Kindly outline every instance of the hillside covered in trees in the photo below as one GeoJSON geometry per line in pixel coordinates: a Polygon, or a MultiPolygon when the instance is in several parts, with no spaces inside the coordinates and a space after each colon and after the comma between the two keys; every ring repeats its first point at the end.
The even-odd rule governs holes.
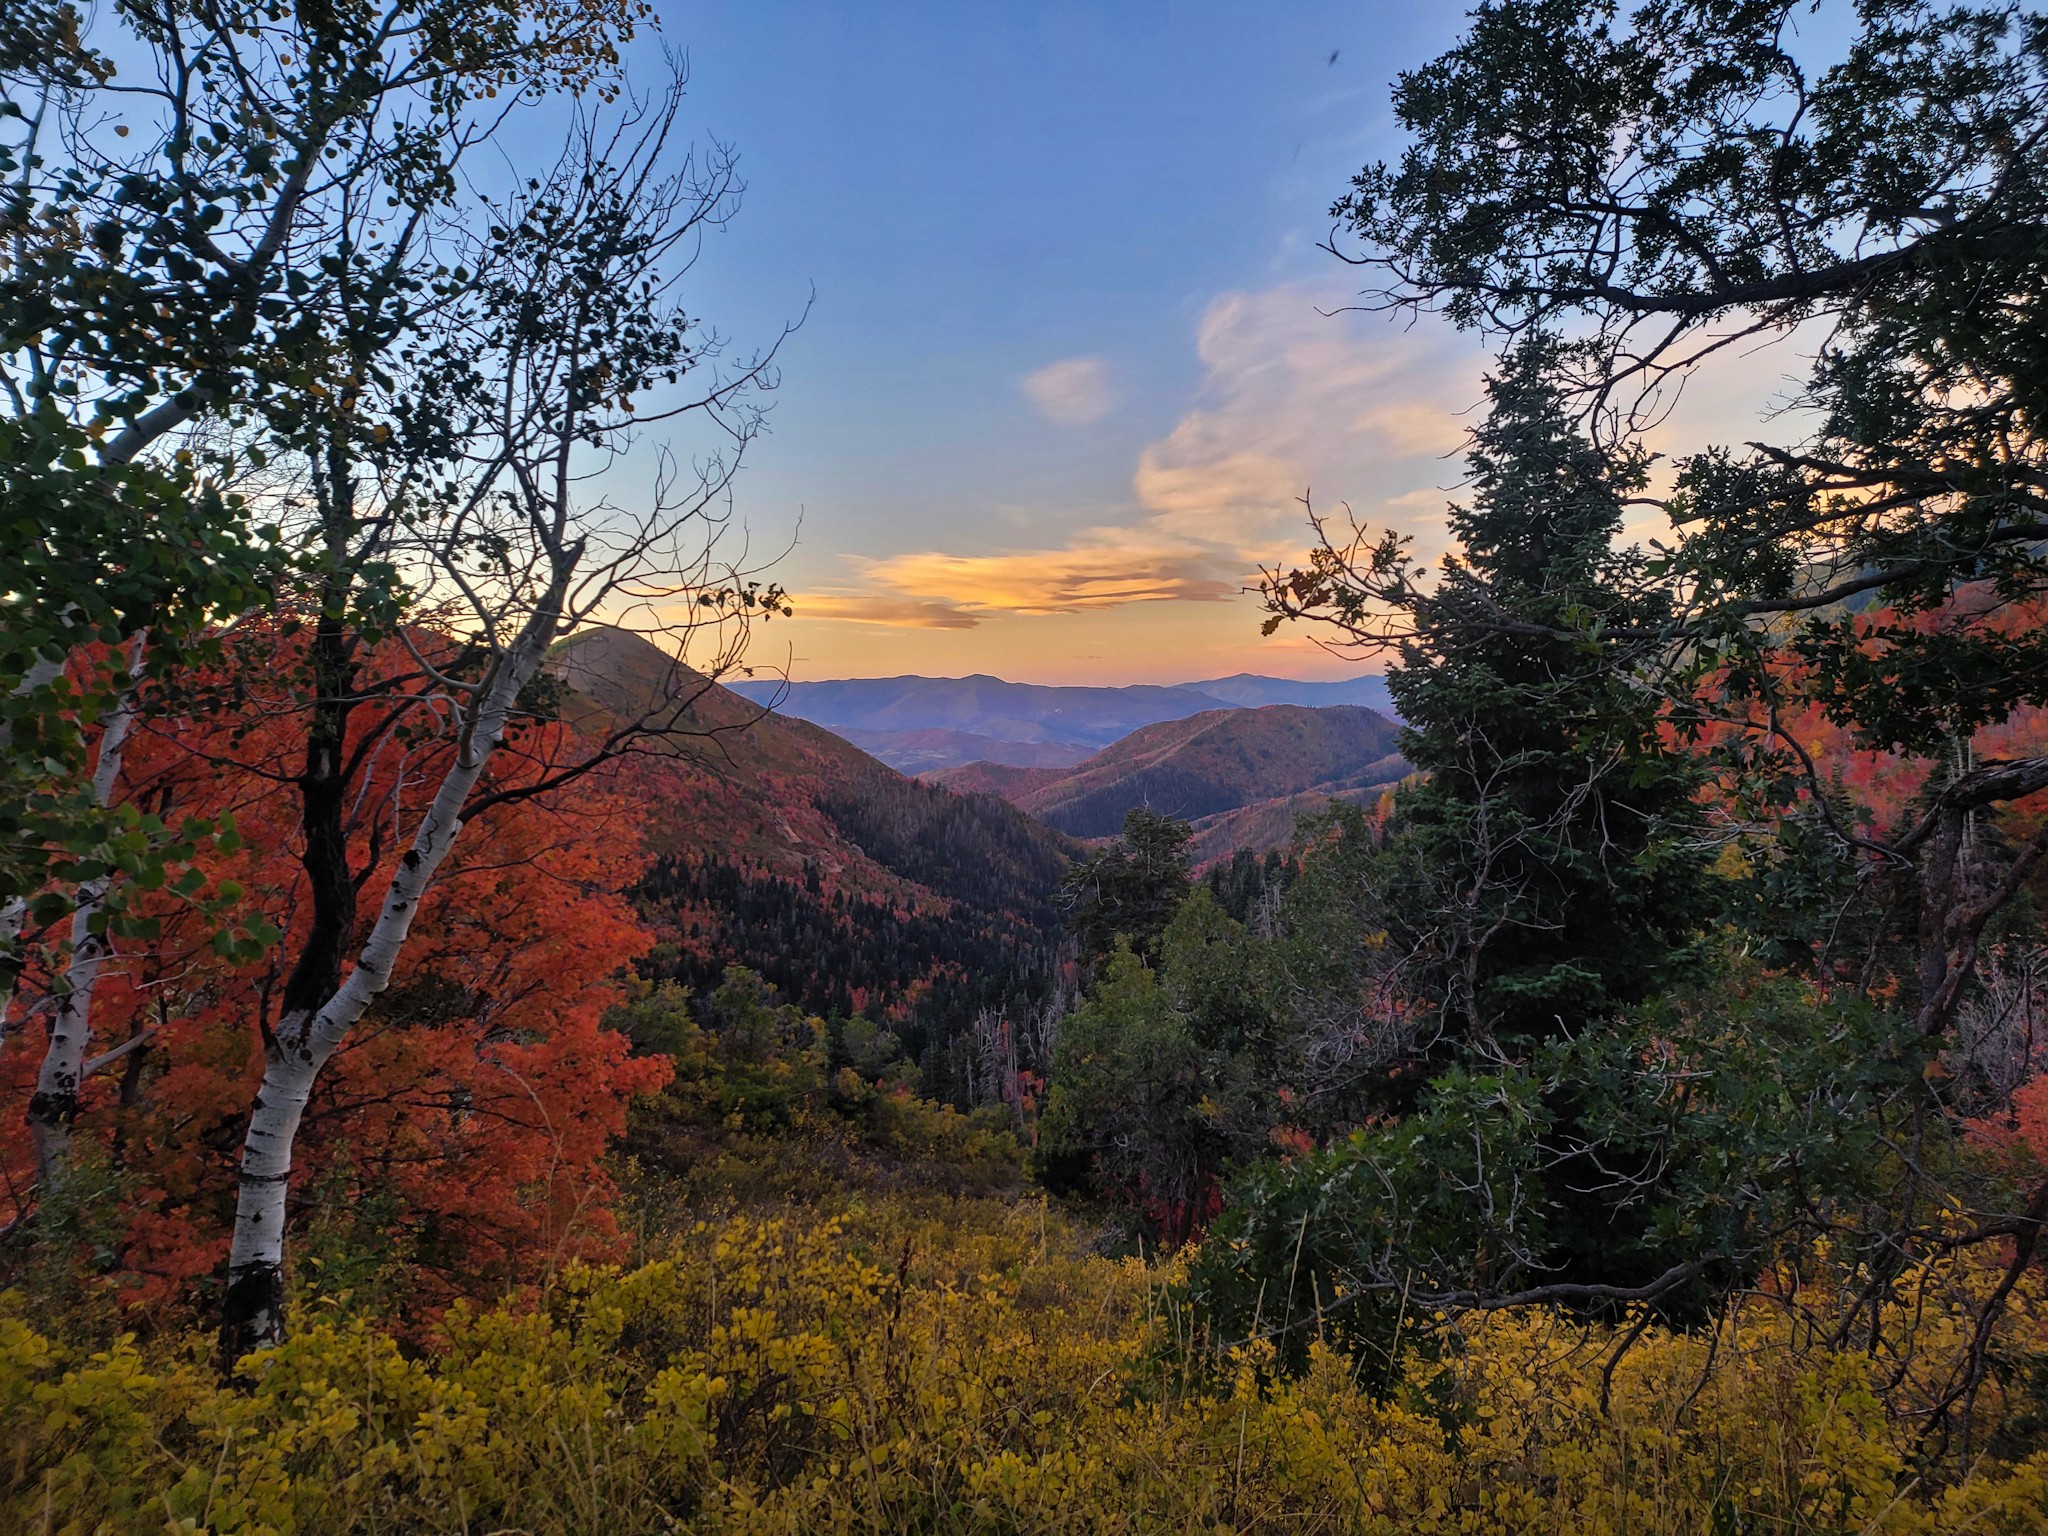
{"type": "Polygon", "coordinates": [[[584,726],[643,716],[661,695],[688,694],[657,752],[639,756],[630,768],[631,795],[646,808],[642,834],[654,859],[629,892],[659,946],[642,971],[707,992],[730,964],[748,967],[806,1009],[832,1018],[863,1014],[898,1029],[913,1059],[936,1058],[984,1009],[1024,1006],[1059,983],[1061,926],[1053,900],[1073,845],[990,795],[948,793],[906,778],[817,726],[775,715],[684,669],[640,636],[597,629],[569,639],[549,667],[596,712],[584,726]]]}
{"type": "MultiPolygon", "coordinates": [[[[1384,667],[1394,716],[1283,704],[1158,717],[1111,746],[1129,693],[1088,689],[1088,763],[977,769],[1086,845],[993,795],[922,782],[722,685],[802,602],[752,565],[733,512],[782,353],[733,343],[697,312],[704,242],[739,215],[735,151],[683,142],[681,55],[633,45],[660,17],[612,4],[127,5],[31,0],[0,17],[0,531],[0,1348],[0,1526],[49,1533],[1293,1532],[2028,1535],[2048,1529],[2048,1041],[2048,13],[2011,5],[1487,2],[1392,94],[1400,151],[1334,188],[1332,251],[1367,306],[1486,345],[1437,559],[1406,528],[1312,510],[1305,552],[1259,578],[1264,624],[1384,667]],[[1707,358],[1774,342],[1797,397],[1725,442],[1667,409],[1707,358]],[[1278,784],[1289,835],[1213,838],[1278,784]]],[[[1034,617],[1095,611],[1103,580],[1081,561],[1015,599],[1034,617]]],[[[975,627],[993,578],[960,604],[892,599],[847,622],[975,627]]],[[[1220,604],[1229,582],[1161,563],[1137,587],[1220,604]]],[[[1041,395],[1082,425],[1110,409],[1101,374],[1094,395],[1041,395]]],[[[1161,530],[1188,508],[1145,460],[1161,530]]]]}
{"type": "Polygon", "coordinates": [[[1344,704],[1317,708],[1281,704],[1258,708],[1212,711],[1142,727],[1069,769],[1023,768],[977,762],[929,775],[931,782],[957,790],[997,794],[1049,827],[1085,840],[1113,836],[1129,812],[1141,807],[1193,824],[1197,857],[1207,861],[1242,849],[1262,851],[1290,842],[1297,819],[1337,801],[1371,801],[1406,774],[1395,723],[1369,710],[1344,704]]]}

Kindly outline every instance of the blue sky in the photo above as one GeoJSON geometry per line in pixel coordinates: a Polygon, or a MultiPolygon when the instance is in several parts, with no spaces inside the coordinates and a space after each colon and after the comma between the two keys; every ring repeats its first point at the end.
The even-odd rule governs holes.
{"type": "Polygon", "coordinates": [[[1036,682],[1174,681],[1244,670],[1328,678],[1354,669],[1293,634],[1260,641],[1256,602],[1239,591],[1259,565],[1305,547],[1300,495],[1413,528],[1427,547],[1457,473],[1455,451],[1483,366],[1476,344],[1428,321],[1406,329],[1369,316],[1325,317],[1355,286],[1343,266],[1318,248],[1331,202],[1362,162],[1399,152],[1388,83],[1451,42],[1458,8],[1363,4],[842,5],[759,1],[664,7],[661,42],[690,56],[689,131],[734,142],[749,186],[743,210],[693,275],[694,302],[741,345],[770,336],[816,294],[806,325],[787,345],[772,434],[754,447],[738,499],[758,552],[801,536],[775,572],[796,594],[798,620],[761,633],[754,656],[802,678],[981,671],[1036,682]]]}

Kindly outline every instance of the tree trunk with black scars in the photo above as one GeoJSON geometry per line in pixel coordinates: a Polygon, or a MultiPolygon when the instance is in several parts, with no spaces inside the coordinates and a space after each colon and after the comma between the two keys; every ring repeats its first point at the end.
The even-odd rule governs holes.
{"type": "Polygon", "coordinates": [[[1976,972],[1983,933],[1991,920],[2011,902],[2048,852],[2048,827],[2020,847],[1996,878],[1986,879],[1972,869],[1967,840],[1973,818],[2048,789],[2048,756],[1984,763],[1961,774],[1941,793],[1925,818],[1899,843],[1899,852],[1917,855],[1919,906],[1917,926],[1917,1032],[1922,1041],[1937,1042],[1948,1033],[1976,972]]]}
{"type": "Polygon", "coordinates": [[[386,888],[376,921],[347,976],[323,1001],[286,1006],[267,1044],[265,1074],[245,1135],[220,1340],[223,1367],[229,1369],[247,1353],[282,1342],[285,1298],[283,1251],[294,1139],[321,1070],[376,997],[388,987],[422,898],[461,831],[461,814],[501,739],[519,692],[536,676],[560,627],[564,594],[574,557],[557,561],[549,591],[487,678],[452,762],[386,888]]]}

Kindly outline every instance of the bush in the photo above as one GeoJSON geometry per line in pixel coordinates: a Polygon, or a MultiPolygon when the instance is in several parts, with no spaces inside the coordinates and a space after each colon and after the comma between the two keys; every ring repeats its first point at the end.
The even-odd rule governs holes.
{"type": "MultiPolygon", "coordinates": [[[[202,1345],[145,1356],[131,1340],[95,1354],[66,1351],[17,1312],[0,1315],[0,1408],[12,1430],[0,1463],[0,1527],[24,1531],[285,1533],[454,1532],[1178,1531],[1591,1532],[2038,1532],[2048,1491],[2048,1453],[1977,1463],[1946,1485],[1912,1464],[1911,1427],[1888,1418],[1878,1362],[1803,1344],[1786,1309],[1761,1301],[1700,1336],[1649,1329],[1605,1378],[1617,1333],[1542,1312],[1423,1327],[1431,1347],[1410,1353],[1385,1394],[1362,1390],[1346,1357],[1317,1344],[1300,1376],[1276,1378],[1264,1343],[1208,1359],[1167,1297],[1178,1269],[1090,1257],[1044,1208],[980,1203],[923,1218],[888,1203],[830,1221],[736,1220],[697,1227],[665,1259],[631,1270],[578,1268],[531,1302],[451,1313],[432,1352],[414,1357],[361,1318],[302,1316],[288,1345],[245,1362],[240,1386],[222,1387],[202,1364],[202,1345]]],[[[1926,1321],[1920,1345],[1930,1363],[1965,1346],[1955,1317],[1926,1321]]],[[[1986,1425],[2027,1405],[1986,1400],[1986,1425]]]]}

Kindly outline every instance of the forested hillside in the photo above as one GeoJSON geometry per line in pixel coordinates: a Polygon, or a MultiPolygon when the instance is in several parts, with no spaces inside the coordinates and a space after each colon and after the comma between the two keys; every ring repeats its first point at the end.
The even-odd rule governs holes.
{"type": "Polygon", "coordinates": [[[660,947],[642,971],[707,992],[732,963],[749,967],[809,1011],[833,1018],[861,1014],[893,1024],[914,1061],[965,1032],[979,1010],[1035,1000],[1056,983],[1061,922],[1051,900],[1069,861],[1070,843],[991,796],[948,792],[905,777],[816,726],[775,715],[681,667],[646,640],[622,631],[598,628],[565,640],[550,669],[602,713],[582,721],[586,731],[645,714],[658,698],[687,697],[655,750],[635,757],[628,772],[634,798],[647,807],[643,834],[655,861],[629,891],[660,947]]]}
{"type": "Polygon", "coordinates": [[[939,727],[899,730],[871,730],[849,725],[834,726],[834,732],[905,774],[919,775],[964,763],[985,760],[1010,765],[1032,767],[1064,767],[1089,756],[1090,748],[1080,743],[1061,741],[1016,741],[939,727]]]}
{"type": "Polygon", "coordinates": [[[1051,828],[1086,840],[1113,836],[1131,810],[1141,807],[1194,824],[1197,859],[1225,857],[1237,850],[1284,847],[1293,837],[1296,817],[1322,810],[1333,801],[1368,802],[1405,775],[1394,722],[1357,706],[1270,705],[1262,708],[1210,711],[1141,728],[1068,770],[972,764],[931,774],[932,783],[999,795],[1051,828]]]}

